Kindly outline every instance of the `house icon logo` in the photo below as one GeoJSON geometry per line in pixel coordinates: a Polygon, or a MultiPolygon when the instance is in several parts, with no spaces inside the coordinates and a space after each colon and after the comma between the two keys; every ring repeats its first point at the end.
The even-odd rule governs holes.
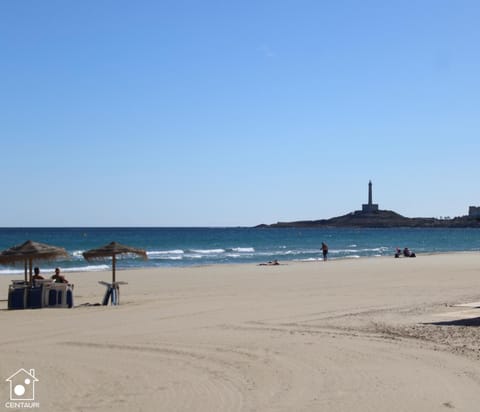
{"type": "Polygon", "coordinates": [[[10,383],[10,401],[33,401],[35,398],[35,383],[39,381],[35,376],[35,370],[31,368],[29,372],[24,369],[22,368],[5,380],[10,383]]]}

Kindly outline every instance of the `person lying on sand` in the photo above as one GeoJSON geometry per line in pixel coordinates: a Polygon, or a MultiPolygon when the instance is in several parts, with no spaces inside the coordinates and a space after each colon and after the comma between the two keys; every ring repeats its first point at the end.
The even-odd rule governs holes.
{"type": "Polygon", "coordinates": [[[258,265],[263,266],[279,265],[281,264],[277,261],[279,260],[272,260],[274,261],[270,261],[266,263],[261,263],[258,265]]]}

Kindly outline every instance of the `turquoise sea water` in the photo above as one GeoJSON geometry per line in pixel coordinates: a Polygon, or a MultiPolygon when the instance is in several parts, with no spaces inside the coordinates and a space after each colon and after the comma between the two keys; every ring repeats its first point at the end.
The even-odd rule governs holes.
{"type": "MultiPolygon", "coordinates": [[[[85,261],[82,256],[83,251],[114,241],[146,250],[149,258],[145,261],[140,259],[127,257],[119,260],[118,268],[181,266],[233,263],[259,263],[276,259],[281,262],[317,260],[321,258],[320,244],[323,240],[330,246],[329,259],[353,259],[370,256],[393,256],[396,247],[408,247],[418,254],[457,251],[480,251],[480,229],[474,229],[311,229],[221,228],[1,228],[0,233],[0,250],[31,240],[63,247],[69,252],[69,258],[58,262],[41,262],[42,271],[47,272],[57,266],[62,267],[63,271],[91,271],[108,269],[111,265],[108,260],[91,263],[85,261]]],[[[0,274],[23,273],[23,265],[17,266],[0,266],[0,274]]]]}

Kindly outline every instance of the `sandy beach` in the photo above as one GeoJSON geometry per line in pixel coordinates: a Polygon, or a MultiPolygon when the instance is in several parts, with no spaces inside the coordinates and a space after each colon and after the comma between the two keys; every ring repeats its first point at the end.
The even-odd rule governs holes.
{"type": "Polygon", "coordinates": [[[116,307],[86,305],[100,302],[104,291],[98,280],[110,281],[111,273],[105,272],[68,274],[69,280],[75,284],[75,309],[7,310],[7,291],[12,276],[0,277],[0,322],[1,326],[0,406],[9,410],[9,384],[4,380],[21,368],[36,370],[35,400],[43,411],[220,411],[474,411],[480,409],[480,307],[480,262],[480,253],[457,253],[406,258],[372,258],[304,263],[290,263],[277,266],[238,265],[120,271],[116,278],[129,284],[122,287],[121,305],[116,307]]]}

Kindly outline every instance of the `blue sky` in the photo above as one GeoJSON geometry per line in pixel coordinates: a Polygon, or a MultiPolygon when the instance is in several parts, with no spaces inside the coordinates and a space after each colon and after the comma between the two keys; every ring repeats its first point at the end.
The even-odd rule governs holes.
{"type": "Polygon", "coordinates": [[[374,183],[374,200],[383,209],[391,209],[407,216],[459,216],[467,213],[469,205],[480,205],[479,165],[480,141],[480,3],[476,1],[427,0],[381,1],[260,1],[131,1],[113,0],[51,1],[5,1],[0,1],[0,116],[2,196],[0,210],[0,226],[239,226],[280,221],[328,218],[359,209],[366,202],[368,179],[374,183]]]}

